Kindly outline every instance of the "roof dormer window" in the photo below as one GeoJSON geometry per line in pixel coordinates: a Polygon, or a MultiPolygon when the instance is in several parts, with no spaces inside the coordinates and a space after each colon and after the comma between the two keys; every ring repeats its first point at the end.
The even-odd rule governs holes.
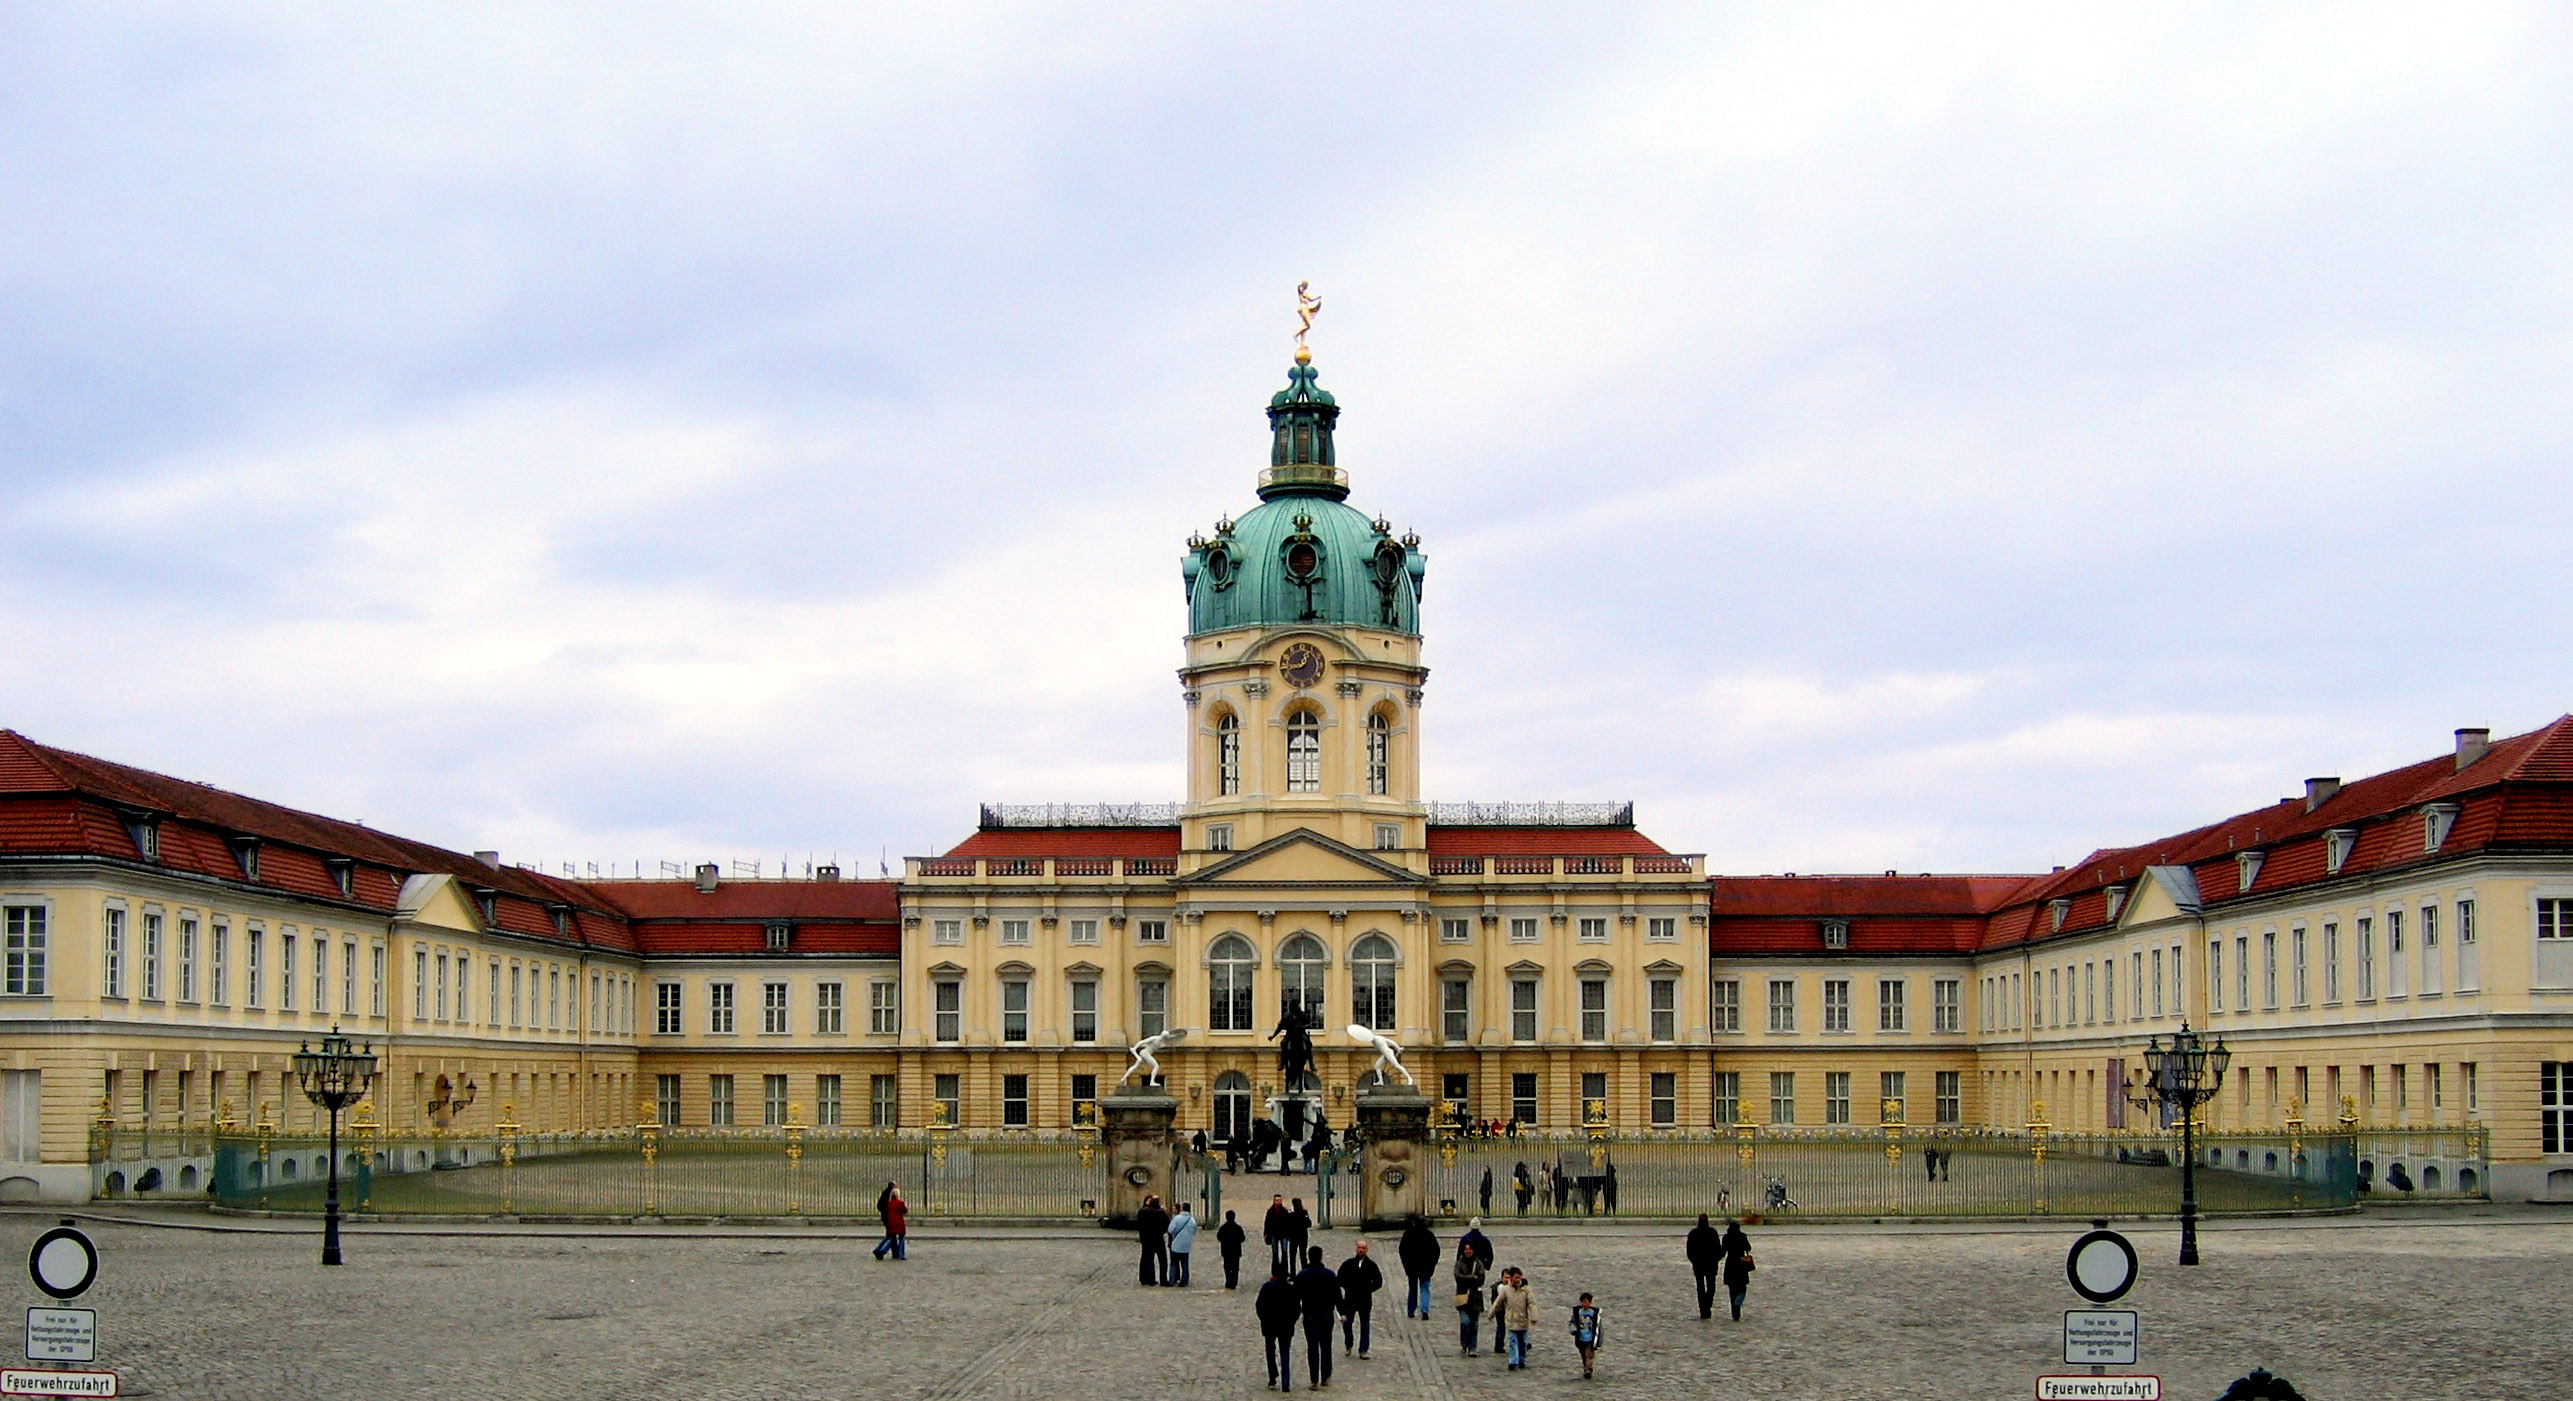
{"type": "Polygon", "coordinates": [[[2110,886],[2104,890],[2107,918],[2113,922],[2118,919],[2125,903],[2128,892],[2126,888],[2121,886],[2110,886]]]}
{"type": "Polygon", "coordinates": [[[551,917],[556,935],[566,939],[573,937],[575,930],[575,919],[573,907],[567,904],[556,903],[547,905],[548,912],[551,917]]]}
{"type": "Polygon", "coordinates": [[[767,951],[773,953],[787,952],[790,948],[793,926],[787,922],[769,923],[765,930],[765,946],[767,951]]]}
{"type": "Polygon", "coordinates": [[[2238,893],[2251,891],[2264,861],[2264,853],[2256,850],[2238,852],[2236,859],[2238,870],[2238,893]]]}
{"type": "Polygon", "coordinates": [[[253,882],[260,880],[260,862],[261,842],[258,837],[236,836],[229,839],[229,843],[245,879],[253,882]]]}
{"type": "Polygon", "coordinates": [[[2355,848],[2359,833],[2355,828],[2334,828],[2325,832],[2327,874],[2337,874],[2342,870],[2355,848]]]}
{"type": "Polygon", "coordinates": [[[486,925],[496,928],[498,924],[497,913],[497,891],[491,888],[475,887],[472,892],[479,915],[486,925]]]}
{"type": "Polygon", "coordinates": [[[127,811],[120,815],[141,860],[157,863],[160,859],[158,836],[159,814],[140,811],[127,811]]]}
{"type": "Polygon", "coordinates": [[[340,895],[344,897],[353,897],[354,860],[346,857],[332,857],[325,860],[325,864],[340,895]]]}
{"type": "Polygon", "coordinates": [[[2455,803],[2433,803],[2423,809],[2425,852],[2437,852],[2442,848],[2460,811],[2460,806],[2455,803]]]}
{"type": "Polygon", "coordinates": [[[1830,950],[1847,950],[1850,924],[1844,919],[1826,919],[1820,922],[1821,939],[1824,948],[1830,950]]]}
{"type": "Polygon", "coordinates": [[[2072,906],[2072,901],[2067,898],[2057,898],[2049,901],[2050,931],[2059,931],[2063,928],[2072,906]]]}

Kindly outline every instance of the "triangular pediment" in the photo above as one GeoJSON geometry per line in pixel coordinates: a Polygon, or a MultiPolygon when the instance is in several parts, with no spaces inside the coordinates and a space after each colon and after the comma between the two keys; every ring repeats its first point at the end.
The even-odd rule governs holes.
{"type": "Polygon", "coordinates": [[[1425,877],[1310,829],[1297,828],[1180,879],[1180,885],[1339,886],[1425,885],[1425,877]]]}

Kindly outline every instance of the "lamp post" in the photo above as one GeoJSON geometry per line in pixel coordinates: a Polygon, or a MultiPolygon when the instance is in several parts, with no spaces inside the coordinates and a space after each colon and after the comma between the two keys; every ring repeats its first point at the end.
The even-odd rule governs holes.
{"type": "Polygon", "coordinates": [[[2143,1108],[2159,1103],[2168,1111],[2176,1110],[2181,1120],[2183,1143],[2180,1265],[2193,1266],[2200,1264],[2196,1235],[2197,1213],[2194,1178],[2194,1124],[2197,1108],[2219,1095],[2230,1067],[2231,1053],[2219,1036],[2212,1044],[2185,1024],[2164,1046],[2161,1036],[2150,1037],[2145,1054],[2148,1075],[2140,1085],[2131,1081],[2126,1088],[2129,1101],[2143,1108]]]}
{"type": "Polygon", "coordinates": [[[378,1059],[370,1046],[356,1046],[333,1027],[317,1053],[306,1042],[293,1058],[294,1073],[303,1092],[329,1115],[329,1147],[322,1265],[341,1266],[339,1190],[339,1113],[365,1097],[377,1073],[378,1059]]]}

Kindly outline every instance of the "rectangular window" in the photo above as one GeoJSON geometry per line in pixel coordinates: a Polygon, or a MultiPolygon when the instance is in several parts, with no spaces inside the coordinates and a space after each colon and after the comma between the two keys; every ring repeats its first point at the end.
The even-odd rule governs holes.
{"type": "Polygon", "coordinates": [[[1162,1035],[1167,1028],[1168,982],[1160,978],[1145,978],[1136,983],[1138,1035],[1144,1037],[1162,1035]]]}
{"type": "Polygon", "coordinates": [[[788,1033],[789,984],[779,981],[767,981],[762,984],[762,1034],[781,1035],[788,1033]]]}
{"type": "Polygon", "coordinates": [[[448,1020],[450,955],[441,950],[434,956],[434,1020],[441,1021],[448,1020]]]}
{"type": "Polygon", "coordinates": [[[1608,984],[1605,978],[1587,977],[1580,980],[1581,1020],[1581,1040],[1592,1043],[1604,1043],[1608,1038],[1608,984]]]}
{"type": "Polygon", "coordinates": [[[819,1074],[816,1078],[816,1125],[822,1127],[837,1127],[843,1124],[843,1104],[842,1077],[838,1074],[819,1074]]]}
{"type": "MultiPolygon", "coordinates": [[[[211,1005],[222,1006],[230,1003],[230,928],[225,922],[218,920],[211,924],[208,936],[208,998],[211,1005]]],[[[382,1015],[379,1007],[376,1015],[382,1015]]]]}
{"type": "Polygon", "coordinates": [[[521,1027],[524,1021],[522,987],[526,971],[522,965],[514,961],[509,966],[508,1024],[513,1029],[521,1027]]]}
{"type": "Polygon", "coordinates": [[[2434,1113],[2445,1107],[2444,1088],[2444,1066],[2435,1062],[2424,1065],[2425,1087],[2429,1107],[2434,1113]]]}
{"type": "Polygon", "coordinates": [[[2276,930],[2263,931],[2261,938],[2263,1007],[2274,1010],[2279,1004],[2278,950],[2276,930]]]}
{"type": "Polygon", "coordinates": [[[2309,991],[2307,931],[2299,926],[2290,930],[2290,979],[2291,1005],[2300,1008],[2309,1005],[2309,991]]]}
{"type": "Polygon", "coordinates": [[[1656,1128],[1674,1128],[1677,1124],[1677,1074],[1669,1072],[1652,1072],[1649,1084],[1649,1104],[1651,1125],[1656,1128]]]}
{"type": "Polygon", "coordinates": [[[961,945],[963,941],[963,925],[961,920],[951,919],[932,920],[933,943],[939,945],[961,945]]]}
{"type": "Polygon", "coordinates": [[[879,1074],[870,1076],[870,1090],[869,1125],[874,1128],[892,1130],[898,1126],[898,1077],[890,1074],[879,1074]]]}
{"type": "MultiPolygon", "coordinates": [[[[1534,1125],[1538,1122],[1539,1076],[1532,1072],[1513,1072],[1511,1077],[1512,1093],[1512,1117],[1523,1125],[1534,1125]]],[[[2573,1092],[2573,1084],[2568,1084],[2568,1092],[2573,1092]]]]}
{"type": "Polygon", "coordinates": [[[561,971],[559,967],[549,967],[546,978],[547,996],[547,1030],[560,1030],[562,1026],[561,1017],[561,971]]]}
{"type": "Polygon", "coordinates": [[[328,1003],[328,988],[327,969],[329,945],[327,939],[317,933],[312,940],[312,1010],[317,1013],[327,1012],[328,1003]]]}
{"type": "Polygon", "coordinates": [[[1849,1032],[1852,1028],[1851,1016],[1852,986],[1850,981],[1845,979],[1825,979],[1822,984],[1823,1032],[1849,1032]]]}
{"type": "Polygon", "coordinates": [[[1652,1041],[1668,1043],[1676,1040],[1676,1012],[1678,980],[1667,977],[1657,977],[1648,981],[1649,1036],[1652,1041]]]}
{"type": "Polygon", "coordinates": [[[1714,1074],[1712,1089],[1711,1122],[1715,1127],[1726,1128],[1741,1120],[1740,1086],[1740,1071],[1719,1071],[1714,1074]]]}
{"type": "Polygon", "coordinates": [[[2341,1000],[2339,927],[2337,922],[2326,922],[2322,927],[2322,969],[2323,999],[2326,1004],[2337,1004],[2341,1000]]]}
{"type": "Polygon", "coordinates": [[[869,1033],[873,1035],[893,1035],[898,1033],[898,982],[890,979],[880,979],[869,982],[869,1033]]]}
{"type": "Polygon", "coordinates": [[[2540,940],[2573,940],[2573,899],[2557,898],[2542,898],[2535,901],[2536,925],[2536,938],[2540,940]]]}
{"type": "Polygon", "coordinates": [[[1511,984],[1511,1032],[1513,1041],[1521,1043],[1534,1043],[1538,1038],[1538,982],[1533,978],[1513,978],[1511,984]]]}
{"type": "MultiPolygon", "coordinates": [[[[1962,1031],[1962,979],[1934,979],[1934,1033],[1958,1033],[1962,1031]]],[[[2114,996],[2112,987],[2109,999],[2113,1007],[2114,996]]],[[[2113,973],[2113,963],[2106,968],[2113,973]]]]}
{"type": "MultiPolygon", "coordinates": [[[[1380,851],[1395,851],[1401,848],[1401,828],[1394,824],[1374,824],[1375,848],[1380,851]]],[[[1381,793],[1385,790],[1381,785],[1381,774],[1371,779],[1371,792],[1381,793]]]]}
{"type": "Polygon", "coordinates": [[[2131,972],[2133,1019],[2145,1019],[2147,990],[2145,975],[2144,955],[2141,951],[2131,954],[2131,972]]]}
{"type": "Polygon", "coordinates": [[[734,1078],[731,1074],[709,1075],[709,1124],[716,1127],[729,1127],[735,1123],[734,1078]]]}
{"type": "Polygon", "coordinates": [[[1454,943],[1470,942],[1471,922],[1466,918],[1441,918],[1439,922],[1441,942],[1454,943]]]}
{"type": "Polygon", "coordinates": [[[1097,981],[1084,979],[1070,983],[1071,1039],[1076,1044],[1094,1044],[1098,1038],[1097,981]]]}
{"type": "Polygon", "coordinates": [[[718,982],[709,984],[709,1033],[719,1035],[733,1034],[736,1030],[736,1010],[735,985],[729,982],[718,982]]]}
{"type": "Polygon", "coordinates": [[[2083,1021],[2085,1025],[2097,1023],[2096,964],[2085,963],[2082,970],[2083,978],[2083,1021]]]}
{"type": "Polygon", "coordinates": [[[1648,940],[1658,942],[1674,941],[1677,937],[1677,919],[1673,917],[1649,917],[1645,920],[1648,940]]]}
{"type": "Polygon", "coordinates": [[[1796,1122],[1795,1077],[1794,1072],[1771,1072],[1769,1076],[1770,1094],[1769,1122],[1773,1125],[1792,1125],[1796,1122]]]}
{"type": "Polygon", "coordinates": [[[1029,1126],[1029,1103],[1028,1088],[1030,1076],[1024,1074],[1004,1074],[1002,1078],[1002,1092],[1003,1126],[1009,1128],[1025,1128],[1029,1126]]]}
{"type": "Polygon", "coordinates": [[[2357,978],[2356,997],[2363,1002],[2375,998],[2375,953],[2372,918],[2362,916],[2355,921],[2355,951],[2357,978]]]}
{"type": "Polygon", "coordinates": [[[2385,949],[2386,996],[2401,997],[2407,995],[2408,985],[2404,923],[2404,911],[2390,908],[2384,915],[2386,940],[2385,949]]]}
{"type": "Polygon", "coordinates": [[[2184,971],[2181,945],[2172,945],[2169,950],[2170,1004],[2172,1013],[2185,1018],[2187,1014],[2184,981],[2184,971]]]}
{"type": "Polygon", "coordinates": [[[1509,922],[1509,937],[1512,942],[1535,942],[1538,938],[1538,920],[1532,917],[1512,917],[1509,922]]]}
{"type": "Polygon", "coordinates": [[[264,994],[263,958],[264,952],[264,930],[254,926],[245,929],[245,1005],[253,1010],[262,1007],[264,994]]]}
{"type": "Polygon", "coordinates": [[[1908,1112],[1905,1071],[1880,1072],[1879,1105],[1881,1122],[1908,1122],[1908,1112]],[[1886,1104],[1887,1100],[1892,1102],[1890,1109],[1886,1104]]]}
{"type": "Polygon", "coordinates": [[[2573,1153],[2573,1061],[2541,1063],[2540,1134],[2540,1151],[2546,1155],[2573,1153]]]}
{"type": "MultiPolygon", "coordinates": [[[[342,1013],[355,1016],[356,1008],[356,974],[358,946],[354,941],[343,942],[341,966],[342,1013]]],[[[458,1014],[460,1019],[468,1019],[469,1015],[465,1006],[463,989],[470,964],[460,964],[458,1014]]]]}
{"type": "Polygon", "coordinates": [[[1578,922],[1578,938],[1583,941],[1604,942],[1608,937],[1608,920],[1603,917],[1585,917],[1580,918],[1578,922]]]}
{"type": "Polygon", "coordinates": [[[0,926],[5,926],[5,993],[14,996],[43,996],[47,993],[48,908],[36,905],[11,905],[0,911],[0,926]]]}
{"type": "Polygon", "coordinates": [[[2150,954],[2152,985],[2152,1014],[2157,1017],[2165,1015],[2165,1001],[2163,983],[2164,971],[2162,950],[2156,947],[2150,954]]]}
{"type": "Polygon", "coordinates": [[[2471,1115],[2478,1113],[2480,1109],[2478,1064],[2470,1062],[2461,1064],[2462,1077],[2466,1111],[2471,1115]]]}
{"type": "Polygon", "coordinates": [[[767,1074],[763,1077],[763,1124],[767,1126],[779,1126],[787,1122],[789,1105],[788,1094],[788,1076],[781,1074],[767,1074]]]}
{"type": "Polygon", "coordinates": [[[2426,995],[2441,994],[2444,988],[2444,971],[2440,949],[2439,909],[2438,905],[2425,903],[2420,909],[2420,954],[2421,970],[2420,991],[2426,995]]]}
{"type": "Polygon", "coordinates": [[[2063,1025],[2062,983],[2061,970],[2051,968],[2045,971],[2045,981],[2047,990],[2045,1007],[2040,1025],[2063,1025]]]}
{"type": "Polygon", "coordinates": [[[827,980],[816,983],[815,1032],[819,1035],[839,1035],[845,1032],[845,984],[839,981],[827,980]]]}
{"type": "Polygon", "coordinates": [[[280,957],[279,1008],[290,1012],[295,1009],[297,940],[292,929],[280,929],[279,949],[280,957]]]}
{"type": "Polygon", "coordinates": [[[2221,937],[2210,936],[2207,950],[2208,964],[2207,983],[2210,1015],[2222,1012],[2224,1005],[2223,987],[2224,949],[2221,937]]]}
{"type": "Polygon", "coordinates": [[[2477,991],[2480,985],[2479,953],[2475,922],[2475,902],[2471,899],[2462,899],[2456,902],[2457,961],[2457,988],[2462,993],[2477,991]]]}
{"type": "Polygon", "coordinates": [[[961,1040],[961,982],[954,979],[940,979],[933,983],[933,1040],[943,1043],[953,1043],[961,1040]]]}
{"type": "Polygon", "coordinates": [[[1010,978],[1001,981],[1002,1041],[1009,1043],[1026,1043],[1029,1033],[1029,981],[1021,978],[1010,978]]]}
{"type": "MultiPolygon", "coordinates": [[[[2388,1067],[2393,1091],[2395,1112],[2400,1116],[2408,1113],[2410,1105],[2410,1084],[2409,1067],[2400,1063],[2388,1067]]],[[[2274,1092],[2272,1097],[2273,1103],[2275,1098],[2274,1092]]]]}
{"type": "Polygon", "coordinates": [[[681,1110],[681,1076],[674,1074],[660,1074],[655,1077],[655,1110],[658,1123],[665,1128],[679,1126],[681,1110]]]}
{"type": "MultiPolygon", "coordinates": [[[[125,946],[126,910],[111,907],[105,910],[102,934],[102,995],[119,998],[125,997],[125,946]]],[[[249,1005],[258,1006],[258,999],[255,991],[249,1005]]],[[[254,947],[258,936],[253,934],[254,947]]]]}
{"type": "Polygon", "coordinates": [[[140,959],[141,997],[146,1000],[160,1000],[162,996],[161,968],[163,917],[159,913],[147,911],[142,915],[140,959]]]}
{"type": "Polygon", "coordinates": [[[1712,984],[1712,1030],[1718,1033],[1737,1033],[1741,1031],[1741,985],[1738,979],[1719,979],[1712,984]]]}
{"type": "Polygon", "coordinates": [[[1943,1125],[1959,1124],[1962,1120],[1962,1073],[1955,1071],[1936,1072],[1935,1085],[1936,1096],[1935,1105],[1936,1122],[1943,1125]]]}
{"type": "Polygon", "coordinates": [[[1469,998],[1471,985],[1465,978],[1450,978],[1442,981],[1442,1040],[1449,1044],[1464,1045],[1470,1038],[1469,998]]]}
{"type": "Polygon", "coordinates": [[[1825,1123],[1830,1124],[1846,1124],[1851,1122],[1850,1086],[1851,1077],[1849,1072],[1825,1072],[1825,1123]]]}
{"type": "Polygon", "coordinates": [[[197,1001],[197,981],[199,942],[199,924],[196,919],[182,916],[178,923],[178,1002],[193,1003],[197,1001]]]}
{"type": "Polygon", "coordinates": [[[682,983],[663,981],[655,983],[656,1014],[655,1033],[661,1035],[681,1035],[683,1023],[683,994],[682,983]]]}
{"type": "Polygon", "coordinates": [[[1168,942],[1168,922],[1164,920],[1137,920],[1136,925],[1138,942],[1159,944],[1168,942]]]}
{"type": "Polygon", "coordinates": [[[1095,919],[1074,919],[1069,922],[1069,940],[1073,945],[1096,945],[1099,941],[1099,922],[1095,919]]]}
{"type": "Polygon", "coordinates": [[[1796,1014],[1795,981],[1787,979],[1775,979],[1768,982],[1768,1030],[1773,1033],[1796,1031],[1796,1014]]]}
{"type": "Polygon", "coordinates": [[[1880,979],[1878,983],[1879,1015],[1879,1031],[1884,1032],[1902,1032],[1907,1030],[1905,998],[1906,981],[1899,979],[1880,979]]]}
{"type": "MultiPolygon", "coordinates": [[[[429,965],[429,951],[415,948],[414,955],[413,987],[414,993],[412,1017],[416,1021],[425,1021],[429,1019],[428,998],[430,988],[429,965]]],[[[287,982],[291,991],[292,974],[291,969],[293,942],[291,938],[284,941],[288,964],[287,982]]]]}
{"type": "Polygon", "coordinates": [[[933,1097],[941,1118],[937,1121],[952,1126],[961,1124],[961,1076],[954,1073],[937,1074],[933,1081],[933,1097]]]}
{"type": "Polygon", "coordinates": [[[1001,923],[1001,943],[1005,945],[1026,945],[1031,944],[1030,921],[1025,919],[1003,919],[1001,923]]]}

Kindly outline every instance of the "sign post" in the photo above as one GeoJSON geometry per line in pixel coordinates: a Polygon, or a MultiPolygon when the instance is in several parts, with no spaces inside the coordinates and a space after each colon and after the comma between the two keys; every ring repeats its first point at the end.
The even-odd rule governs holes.
{"type": "MultiPolygon", "coordinates": [[[[2106,1366],[2135,1366],[2139,1358],[2140,1315],[2134,1310],[2094,1308],[2065,1311],[2062,1362],[2088,1366],[2088,1375],[2044,1375],[2036,1380],[2037,1401],[2160,1401],[2160,1379],[2151,1375],[2107,1375],[2106,1366]]],[[[2138,1256],[2126,1237],[2108,1229],[2106,1220],[2094,1220],[2094,1229],[2076,1240],[2066,1255],[2066,1276],[2074,1292],[2092,1304],[2113,1304],[2130,1292],[2138,1275],[2138,1256]]]]}
{"type": "MultiPolygon", "coordinates": [[[[89,1238],[67,1219],[38,1237],[29,1254],[30,1279],[40,1291],[61,1304],[79,1298],[97,1281],[99,1254],[89,1238]]],[[[93,1309],[36,1306],[26,1309],[25,1355],[32,1362],[95,1362],[97,1340],[97,1313],[93,1309]]],[[[79,1397],[114,1397],[118,1395],[118,1375],[109,1370],[55,1370],[0,1368],[0,1396],[79,1397]]]]}

